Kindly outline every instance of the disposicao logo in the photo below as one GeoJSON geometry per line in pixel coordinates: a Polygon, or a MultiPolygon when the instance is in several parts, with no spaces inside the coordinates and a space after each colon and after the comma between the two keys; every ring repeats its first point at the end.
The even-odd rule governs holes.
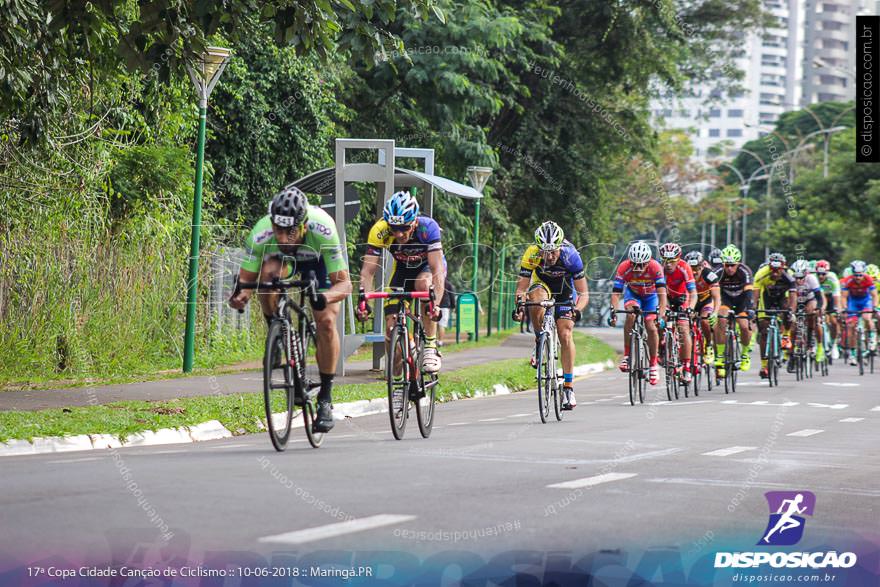
{"type": "Polygon", "coordinates": [[[796,544],[802,538],[805,522],[803,515],[813,516],[816,499],[814,493],[807,491],[772,491],[765,494],[770,510],[769,522],[762,538],[757,544],[762,545],[787,546],[796,544]]]}
{"type": "MultiPolygon", "coordinates": [[[[813,516],[816,500],[815,494],[808,491],[774,491],[765,493],[770,513],[768,523],[757,546],[790,546],[798,543],[802,538],[806,521],[804,516],[813,516]]],[[[850,568],[857,563],[857,554],[850,552],[827,551],[829,552],[716,552],[714,564],[715,568],[731,567],[736,568],[758,567],[762,565],[769,565],[774,568],[850,568]]]]}

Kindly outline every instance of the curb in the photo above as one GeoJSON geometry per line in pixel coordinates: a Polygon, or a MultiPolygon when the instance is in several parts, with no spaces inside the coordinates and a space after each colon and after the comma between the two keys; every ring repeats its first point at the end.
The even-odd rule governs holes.
{"type": "MultiPolygon", "coordinates": [[[[0,442],[0,457],[92,450],[133,446],[144,446],[189,443],[232,437],[232,433],[217,420],[212,420],[188,427],[168,428],[152,431],[143,431],[129,435],[125,440],[121,440],[118,435],[98,434],[55,437],[34,437],[32,442],[16,439],[0,442]]],[[[387,412],[387,401],[384,397],[344,403],[334,406],[334,420],[359,417],[387,412]]],[[[495,384],[491,390],[478,390],[471,394],[460,394],[453,392],[446,398],[437,401],[442,403],[464,399],[486,397],[497,395],[508,395],[516,391],[504,384],[495,384]]],[[[574,375],[578,377],[599,372],[613,367],[614,362],[610,361],[579,365],[574,368],[574,375]]]]}

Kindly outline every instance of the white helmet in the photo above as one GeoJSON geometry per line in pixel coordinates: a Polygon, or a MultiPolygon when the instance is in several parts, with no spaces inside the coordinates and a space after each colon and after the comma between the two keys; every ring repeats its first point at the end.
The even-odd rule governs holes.
{"type": "Polygon", "coordinates": [[[629,249],[628,257],[631,262],[635,264],[641,264],[649,262],[652,257],[652,252],[650,246],[644,242],[640,241],[632,244],[629,249]]]}
{"type": "Polygon", "coordinates": [[[792,264],[791,269],[793,274],[797,277],[802,277],[806,276],[809,272],[809,265],[808,261],[803,259],[799,259],[792,264]]]}

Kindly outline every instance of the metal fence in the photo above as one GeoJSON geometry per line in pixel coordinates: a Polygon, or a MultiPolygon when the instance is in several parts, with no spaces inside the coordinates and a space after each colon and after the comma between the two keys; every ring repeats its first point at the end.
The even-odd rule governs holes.
{"type": "Polygon", "coordinates": [[[244,249],[223,247],[209,252],[205,256],[209,257],[210,274],[209,313],[209,323],[212,330],[232,329],[239,330],[245,329],[250,322],[251,305],[247,305],[243,314],[229,307],[227,302],[232,292],[233,276],[237,274],[245,254],[244,249]]]}

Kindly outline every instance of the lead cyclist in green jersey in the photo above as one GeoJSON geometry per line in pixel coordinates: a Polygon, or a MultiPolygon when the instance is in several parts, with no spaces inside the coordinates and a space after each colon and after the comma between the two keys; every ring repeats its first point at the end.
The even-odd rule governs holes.
{"type": "MultiPolygon", "coordinates": [[[[348,297],[352,290],[348,267],[335,224],[330,216],[318,207],[309,205],[304,193],[295,187],[287,187],[274,197],[269,207],[269,213],[259,220],[246,239],[245,244],[246,254],[240,269],[239,278],[242,282],[271,281],[276,278],[286,279],[296,273],[305,274],[314,270],[319,290],[313,310],[317,333],[317,361],[321,382],[318,398],[318,415],[313,427],[316,432],[328,432],[333,426],[331,399],[332,383],[339,355],[340,343],[336,327],[341,301],[348,297]]],[[[258,298],[267,324],[277,309],[279,292],[259,292],[258,298]]],[[[246,289],[237,293],[229,302],[233,308],[244,309],[253,291],[246,289]]]]}

